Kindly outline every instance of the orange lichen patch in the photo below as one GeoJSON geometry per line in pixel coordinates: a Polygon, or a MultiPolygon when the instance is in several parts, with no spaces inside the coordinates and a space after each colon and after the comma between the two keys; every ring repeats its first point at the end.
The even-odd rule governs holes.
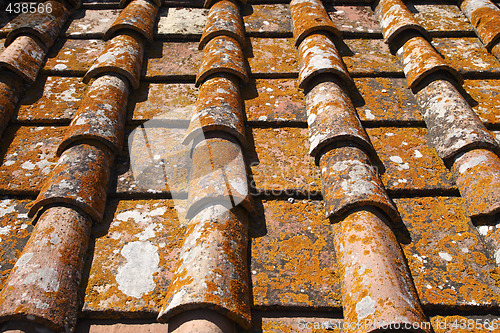
{"type": "Polygon", "coordinates": [[[175,122],[182,121],[189,122],[193,113],[197,97],[197,89],[191,84],[162,83],[160,84],[143,82],[136,91],[131,94],[128,102],[129,110],[129,120],[136,121],[148,120],[153,118],[175,122]]]}
{"type": "Polygon", "coordinates": [[[135,31],[150,42],[153,40],[153,31],[159,7],[147,0],[134,0],[124,9],[106,32],[104,37],[106,40],[123,33],[127,33],[129,31],[135,31]]]}
{"type": "Polygon", "coordinates": [[[166,289],[172,277],[175,262],[178,256],[183,240],[186,222],[184,218],[185,210],[185,202],[168,200],[122,200],[109,202],[105,213],[104,223],[94,230],[96,235],[92,250],[94,254],[86,287],[83,310],[86,316],[109,318],[110,314],[114,317],[144,317],[146,313],[152,316],[157,314],[166,289]]]}
{"type": "Polygon", "coordinates": [[[91,66],[94,61],[101,53],[104,49],[106,43],[101,40],[92,39],[88,40],[68,39],[59,39],[50,50],[48,54],[48,58],[44,67],[43,68],[44,71],[61,72],[68,74],[83,75],[91,66]]]}
{"type": "Polygon", "coordinates": [[[245,33],[253,35],[261,35],[276,34],[285,35],[283,34],[291,35],[292,31],[291,24],[291,18],[288,4],[263,4],[261,5],[253,5],[251,7],[243,7],[242,12],[245,28],[245,33]]]}
{"type": "Polygon", "coordinates": [[[292,202],[279,200],[263,201],[263,211],[260,216],[254,218],[253,223],[264,223],[268,234],[252,240],[252,251],[251,272],[253,288],[254,305],[258,307],[265,306],[271,306],[330,307],[340,307],[340,285],[333,245],[333,229],[329,227],[329,222],[325,217],[322,203],[318,201],[303,200],[292,202]]]}
{"type": "Polygon", "coordinates": [[[252,171],[253,176],[253,180],[250,184],[251,188],[279,195],[292,195],[300,193],[318,193],[320,189],[320,177],[319,170],[315,165],[314,159],[308,153],[307,129],[299,128],[269,128],[265,129],[255,128],[252,131],[256,155],[248,161],[252,171]]]}
{"type": "Polygon", "coordinates": [[[461,73],[465,73],[469,74],[476,73],[500,73],[500,62],[493,56],[487,50],[477,38],[463,38],[437,38],[433,39],[432,43],[450,65],[456,69],[461,73]]]}
{"type": "Polygon", "coordinates": [[[195,77],[201,62],[202,52],[198,50],[198,42],[153,42],[145,49],[145,57],[146,77],[155,79],[162,78],[172,77],[191,78],[195,77]]]}
{"type": "Polygon", "coordinates": [[[499,27],[500,23],[500,9],[491,1],[464,1],[461,5],[461,7],[470,20],[480,38],[486,47],[490,48],[499,41],[500,35],[500,31],[499,27]]]}
{"type": "Polygon", "coordinates": [[[373,11],[369,6],[349,6],[325,5],[326,9],[330,17],[339,29],[343,32],[370,34],[381,34],[382,31],[380,27],[373,11]]]}
{"type": "Polygon", "coordinates": [[[496,124],[500,123],[500,80],[465,80],[464,87],[467,92],[475,102],[473,102],[473,109],[482,121],[487,124],[496,124]]]}
{"type": "Polygon", "coordinates": [[[396,56],[392,55],[387,45],[382,39],[346,39],[344,46],[339,49],[345,63],[351,75],[369,75],[385,73],[402,73],[403,69],[396,56]]]}
{"type": "Polygon", "coordinates": [[[489,272],[496,267],[478,232],[464,212],[462,198],[432,197],[426,198],[394,199],[396,204],[411,238],[411,242],[402,245],[410,267],[421,302],[424,306],[439,305],[469,308],[476,306],[488,306],[499,303],[499,290],[489,272]]]}
{"type": "Polygon", "coordinates": [[[447,333],[451,332],[456,333],[481,333],[500,332],[500,318],[495,316],[488,315],[482,316],[461,316],[457,315],[451,316],[434,316],[429,318],[435,333],[447,333]]]}
{"type": "Polygon", "coordinates": [[[341,328],[343,323],[343,320],[335,318],[319,317],[266,317],[264,312],[264,316],[257,319],[255,319],[256,315],[253,315],[254,320],[252,332],[273,333],[292,333],[296,332],[311,333],[338,333],[342,332],[341,328]]]}
{"type": "Polygon", "coordinates": [[[227,36],[232,38],[238,42],[241,48],[245,48],[245,34],[243,24],[238,5],[234,2],[225,0],[217,1],[210,9],[205,27],[200,41],[199,48],[200,50],[204,48],[207,43],[213,38],[217,36],[227,36]]]}
{"type": "Polygon", "coordinates": [[[17,126],[8,128],[3,137],[1,148],[2,164],[0,167],[0,190],[12,193],[28,193],[33,194],[39,191],[41,184],[51,171],[57,161],[56,152],[58,146],[66,130],[66,127],[20,127],[17,126]]]}
{"type": "Polygon", "coordinates": [[[67,122],[71,120],[79,106],[82,99],[86,91],[87,86],[81,82],[81,78],[44,76],[40,76],[35,82],[26,92],[21,100],[17,117],[17,121],[56,122],[67,122]]]}
{"type": "Polygon", "coordinates": [[[356,86],[362,97],[363,101],[359,103],[355,100],[355,105],[357,105],[357,112],[361,121],[379,122],[396,122],[394,123],[422,121],[415,98],[407,86],[405,79],[395,78],[384,78],[378,77],[376,78],[362,78],[354,79],[356,86]]]}
{"type": "Polygon", "coordinates": [[[305,107],[304,94],[296,87],[296,80],[292,79],[255,79],[242,89],[242,94],[245,104],[247,120],[253,122],[253,121],[264,122],[268,121],[273,122],[307,122],[305,107]]]}
{"type": "Polygon", "coordinates": [[[298,55],[294,47],[294,42],[292,38],[250,38],[250,45],[252,45],[245,50],[245,55],[247,58],[250,68],[252,74],[289,74],[298,72],[298,55]]]}
{"type": "Polygon", "coordinates": [[[441,34],[451,32],[473,31],[473,29],[465,16],[456,5],[446,4],[413,4],[411,9],[415,9],[414,16],[425,29],[431,33],[441,34]]]}
{"type": "Polygon", "coordinates": [[[115,9],[103,9],[99,10],[91,9],[84,9],[78,11],[72,15],[73,19],[65,33],[67,37],[80,38],[102,38],[107,30],[118,16],[121,10],[115,9]]]}
{"type": "Polygon", "coordinates": [[[386,188],[393,190],[410,190],[447,189],[455,189],[452,176],[436,153],[434,149],[429,146],[426,139],[427,132],[425,128],[374,128],[367,131],[380,159],[382,162],[385,170],[379,170],[379,174],[386,188]]]}
{"type": "Polygon", "coordinates": [[[28,207],[31,201],[5,197],[0,200],[0,287],[2,287],[5,280],[17,260],[29,237],[33,228],[31,220],[27,217],[28,207]]]}

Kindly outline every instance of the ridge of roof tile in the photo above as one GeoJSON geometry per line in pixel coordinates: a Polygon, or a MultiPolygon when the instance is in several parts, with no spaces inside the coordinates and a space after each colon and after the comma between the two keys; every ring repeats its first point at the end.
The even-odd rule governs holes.
{"type": "Polygon", "coordinates": [[[380,0],[377,5],[375,12],[379,19],[380,25],[382,27],[384,39],[391,47],[394,41],[400,39],[403,32],[414,31],[422,35],[425,39],[430,40],[430,37],[427,31],[421,26],[408,9],[402,0],[380,0]]]}
{"type": "MultiPolygon", "coordinates": [[[[138,0],[121,0],[119,1],[119,5],[121,8],[125,8],[131,4],[129,3],[131,3],[138,0]]],[[[146,0],[146,1],[154,3],[157,7],[158,8],[162,6],[162,0],[146,0]]]]}
{"type": "Polygon", "coordinates": [[[236,138],[241,146],[245,149],[247,145],[242,103],[239,86],[236,78],[229,75],[221,75],[207,79],[200,88],[196,104],[196,110],[191,119],[190,124],[185,136],[184,143],[188,143],[197,139],[197,137],[208,132],[217,131],[226,132],[236,138]]]}
{"type": "MultiPolygon", "coordinates": [[[[220,0],[204,0],[203,7],[206,8],[210,8],[219,1],[222,1],[220,0]]],[[[231,1],[238,2],[243,5],[247,3],[247,0],[229,0],[231,1]]]]}
{"type": "Polygon", "coordinates": [[[28,83],[30,84],[34,83],[43,63],[46,53],[45,47],[37,40],[29,36],[18,36],[0,55],[0,68],[5,68],[10,70],[28,83]]]}
{"type": "Polygon", "coordinates": [[[174,316],[192,311],[197,308],[214,310],[231,319],[245,329],[250,328],[250,302],[249,279],[247,265],[248,224],[247,212],[238,207],[228,209],[221,205],[216,204],[203,209],[192,218],[188,224],[184,243],[179,255],[177,266],[165,297],[165,303],[158,317],[160,321],[171,320],[174,316]]]}
{"type": "Polygon", "coordinates": [[[152,42],[153,40],[153,31],[156,17],[158,13],[158,6],[152,3],[148,0],[134,0],[128,4],[109,28],[104,35],[104,39],[106,40],[110,39],[123,31],[131,30],[136,32],[143,36],[147,41],[152,42]]]}
{"type": "Polygon", "coordinates": [[[101,54],[86,73],[83,79],[83,83],[89,83],[91,79],[107,73],[115,73],[126,78],[134,89],[139,87],[140,76],[144,51],[145,46],[141,36],[134,32],[130,31],[123,31],[123,33],[118,35],[110,40],[101,54]]]}
{"type": "Polygon", "coordinates": [[[242,19],[239,10],[238,5],[234,2],[230,0],[221,0],[211,6],[199,45],[199,50],[202,50],[210,40],[217,36],[227,36],[237,40],[243,49],[246,44],[242,19]]]}
{"type": "MultiPolygon", "coordinates": [[[[0,138],[12,116],[19,101],[24,90],[24,88],[21,82],[7,72],[0,72],[0,138]]],[[[0,57],[1,60],[1,54],[0,57]]]]}
{"type": "Polygon", "coordinates": [[[234,75],[240,79],[245,83],[249,80],[245,64],[243,52],[240,44],[233,38],[226,36],[216,36],[207,43],[203,51],[202,61],[196,77],[196,86],[200,86],[210,75],[225,73],[234,75]]]}
{"type": "Polygon", "coordinates": [[[124,137],[125,116],[129,91],[127,83],[115,76],[109,75],[105,75],[96,79],[90,88],[73,118],[65,135],[58,149],[59,156],[68,147],[77,142],[84,142],[88,140],[97,140],[106,146],[116,154],[119,154],[122,148],[124,137]]]}
{"type": "Polygon", "coordinates": [[[342,39],[342,34],[332,21],[329,16],[320,0],[292,0],[290,3],[290,7],[292,22],[292,28],[295,41],[295,46],[298,47],[307,36],[316,33],[326,33],[333,39],[342,39]]]}
{"type": "Polygon", "coordinates": [[[475,30],[485,46],[489,50],[500,42],[500,9],[492,2],[488,0],[466,0],[461,3],[461,8],[474,27],[475,30]]]}

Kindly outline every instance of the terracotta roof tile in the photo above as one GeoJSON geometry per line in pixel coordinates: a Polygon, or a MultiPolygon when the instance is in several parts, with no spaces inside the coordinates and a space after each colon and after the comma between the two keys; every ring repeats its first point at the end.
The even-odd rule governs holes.
{"type": "MultiPolygon", "coordinates": [[[[210,8],[211,7],[219,1],[220,0],[204,0],[204,4],[202,5],[206,8],[210,8]]],[[[247,0],[236,0],[241,4],[246,4],[247,2],[247,0]]]]}
{"type": "Polygon", "coordinates": [[[180,79],[188,79],[194,81],[198,69],[201,62],[202,52],[198,50],[198,42],[154,42],[146,48],[144,57],[146,70],[145,75],[147,79],[169,79],[173,78],[180,79]]]}
{"type": "Polygon", "coordinates": [[[464,88],[467,92],[477,104],[472,106],[474,111],[485,124],[498,124],[500,121],[500,80],[465,80],[464,84],[464,88]]]}
{"type": "Polygon", "coordinates": [[[499,42],[500,34],[500,9],[492,2],[488,0],[466,0],[461,3],[461,8],[474,27],[478,35],[486,47],[490,48],[499,42]]]}
{"type": "Polygon", "coordinates": [[[457,34],[465,32],[472,31],[472,27],[465,16],[457,5],[451,4],[418,4],[418,2],[408,3],[408,8],[412,11],[414,16],[423,27],[433,36],[457,34]]]}
{"type": "Polygon", "coordinates": [[[325,5],[327,11],[330,17],[344,35],[353,34],[359,35],[361,34],[365,35],[369,34],[375,36],[380,36],[382,32],[374,13],[370,6],[364,6],[358,5],[354,6],[342,5],[325,5]]]}
{"type": "Polygon", "coordinates": [[[237,41],[243,49],[245,46],[245,40],[243,24],[239,11],[238,5],[232,1],[228,0],[222,0],[215,3],[210,9],[207,20],[199,45],[201,51],[210,40],[217,36],[227,36],[232,38],[237,41]]]}
{"type": "Polygon", "coordinates": [[[132,0],[127,6],[109,28],[106,32],[104,36],[105,39],[109,39],[118,34],[128,30],[136,31],[147,40],[151,42],[153,39],[153,29],[158,11],[158,7],[154,4],[147,0],[132,0]]]}
{"type": "Polygon", "coordinates": [[[127,33],[120,34],[109,41],[102,53],[96,60],[84,76],[83,80],[86,84],[93,78],[95,78],[104,73],[113,73],[123,75],[134,89],[138,88],[140,79],[140,75],[144,50],[144,44],[140,36],[128,30],[127,33]]]}
{"type": "Polygon", "coordinates": [[[278,4],[265,4],[248,6],[242,7],[242,13],[244,22],[245,32],[247,36],[259,36],[263,37],[268,36],[276,36],[289,37],[292,35],[292,31],[289,4],[278,4]]]}
{"type": "Polygon", "coordinates": [[[31,84],[35,81],[44,59],[46,51],[43,45],[36,40],[28,36],[20,36],[5,49],[0,55],[0,68],[6,68],[12,71],[25,81],[31,84]]]}
{"type": "Polygon", "coordinates": [[[115,9],[83,9],[73,13],[73,19],[65,33],[66,37],[75,38],[103,38],[105,33],[120,14],[121,10],[115,9]]]}
{"type": "Polygon", "coordinates": [[[250,47],[245,50],[245,56],[250,67],[250,71],[254,76],[267,77],[279,77],[295,75],[298,71],[298,56],[293,44],[294,42],[292,38],[260,38],[250,37],[250,47]]]}
{"type": "Polygon", "coordinates": [[[196,41],[201,37],[205,24],[206,18],[209,10],[200,8],[184,8],[162,7],[159,12],[159,20],[157,26],[157,35],[160,37],[196,37],[196,41]]]}
{"type": "Polygon", "coordinates": [[[22,84],[17,78],[7,71],[0,74],[0,135],[2,134],[8,123],[12,117],[14,113],[16,106],[19,101],[20,97],[24,90],[22,84]]]}
{"type": "Polygon", "coordinates": [[[58,74],[76,75],[83,76],[89,69],[92,65],[95,59],[101,54],[107,44],[100,39],[86,39],[82,40],[74,39],[59,39],[51,49],[47,56],[47,60],[42,72],[58,74]]]}

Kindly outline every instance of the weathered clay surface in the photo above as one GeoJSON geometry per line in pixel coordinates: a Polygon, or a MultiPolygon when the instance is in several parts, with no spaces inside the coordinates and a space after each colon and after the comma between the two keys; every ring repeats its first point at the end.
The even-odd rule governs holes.
{"type": "Polygon", "coordinates": [[[43,3],[44,7],[49,6],[51,7],[51,11],[49,14],[48,10],[42,10],[31,13],[23,13],[10,22],[7,26],[1,29],[10,29],[4,44],[7,46],[14,42],[14,40],[20,36],[28,36],[38,38],[43,44],[46,49],[50,48],[59,34],[62,27],[68,18],[70,13],[62,3],[52,0],[48,0],[43,3]]]}
{"type": "Polygon", "coordinates": [[[233,38],[225,36],[218,36],[211,39],[206,45],[203,52],[202,62],[198,71],[196,79],[196,84],[197,86],[201,85],[208,76],[218,73],[227,73],[232,74],[240,78],[244,83],[248,82],[248,75],[246,71],[246,68],[241,45],[233,38]]]}
{"type": "Polygon", "coordinates": [[[47,60],[43,70],[59,73],[77,74],[78,75],[83,76],[87,70],[91,67],[96,58],[101,54],[105,47],[105,42],[98,39],[83,40],[75,39],[61,39],[56,42],[47,55],[47,60]]]}
{"type": "Polygon", "coordinates": [[[456,190],[452,175],[437,154],[435,149],[429,146],[427,138],[429,132],[424,128],[392,128],[382,127],[380,128],[368,128],[367,131],[382,163],[383,167],[379,166],[379,175],[386,188],[395,191],[442,190],[456,190]]]}
{"type": "Polygon", "coordinates": [[[2,150],[2,164],[0,167],[0,188],[3,192],[15,194],[24,194],[37,195],[42,183],[50,173],[53,167],[57,162],[56,150],[66,130],[66,127],[14,126],[9,126],[4,133],[1,144],[2,150]]]}
{"type": "Polygon", "coordinates": [[[391,74],[402,73],[403,69],[396,56],[391,54],[388,46],[384,43],[382,39],[344,39],[345,45],[343,48],[339,48],[339,51],[348,70],[351,75],[372,76],[383,74],[391,74]]]}
{"type": "Polygon", "coordinates": [[[450,81],[442,79],[438,79],[430,83],[417,93],[417,99],[422,109],[422,113],[429,131],[430,142],[436,150],[439,156],[445,160],[451,158],[458,153],[467,149],[485,147],[498,151],[499,147],[493,136],[488,131],[462,96],[456,89],[450,81]]]}
{"type": "Polygon", "coordinates": [[[134,89],[138,88],[139,84],[141,70],[144,50],[144,43],[141,39],[141,37],[133,32],[128,31],[127,34],[123,33],[115,37],[108,42],[101,55],[97,58],[92,66],[84,76],[83,80],[86,84],[93,78],[95,78],[104,73],[110,72],[122,75],[129,80],[129,82],[134,89]]]}
{"type": "Polygon", "coordinates": [[[196,102],[196,111],[192,117],[186,135],[184,142],[187,144],[195,139],[203,139],[206,132],[220,131],[225,132],[235,137],[243,148],[246,148],[246,137],[242,102],[238,82],[236,78],[225,75],[211,78],[203,83],[199,90],[198,98],[196,102]]]}
{"type": "Polygon", "coordinates": [[[30,121],[49,123],[61,122],[66,124],[70,122],[80,105],[88,86],[81,82],[81,78],[65,77],[59,77],[40,75],[35,82],[26,92],[21,99],[17,115],[17,120],[25,122],[30,121]]]}
{"type": "Polygon", "coordinates": [[[464,88],[467,92],[478,104],[473,105],[473,109],[483,123],[487,125],[500,123],[500,80],[492,79],[490,80],[465,80],[464,84],[464,88]]]}
{"type": "Polygon", "coordinates": [[[12,117],[23,90],[22,82],[16,78],[16,76],[8,72],[0,73],[0,137],[12,117]]]}
{"type": "Polygon", "coordinates": [[[185,78],[194,79],[200,66],[203,52],[199,51],[197,47],[198,42],[154,42],[147,47],[145,51],[145,56],[146,78],[153,78],[157,79],[166,78],[185,78]]]}
{"type": "Polygon", "coordinates": [[[463,202],[462,198],[436,197],[427,197],[423,198],[408,198],[394,199],[403,220],[410,236],[411,242],[402,244],[421,303],[425,306],[455,307],[461,309],[495,305],[499,303],[499,294],[498,287],[495,283],[495,264],[481,236],[465,213],[463,202]]]}
{"type": "Polygon", "coordinates": [[[303,93],[297,87],[295,79],[257,79],[248,84],[246,88],[241,91],[245,105],[247,120],[250,122],[301,122],[305,123],[307,120],[304,97],[303,93]]]}
{"type": "Polygon", "coordinates": [[[159,12],[159,18],[157,26],[157,34],[162,37],[175,36],[180,36],[184,37],[189,36],[197,36],[199,38],[202,34],[208,13],[208,9],[198,8],[184,8],[162,7],[159,12]]]}
{"type": "Polygon", "coordinates": [[[354,6],[342,5],[325,5],[326,9],[330,17],[340,31],[344,33],[346,32],[350,33],[375,34],[380,35],[382,31],[378,23],[376,16],[370,7],[358,5],[354,6]]]}
{"type": "Polygon", "coordinates": [[[29,36],[20,36],[5,49],[0,55],[0,68],[5,68],[12,71],[28,83],[33,83],[36,79],[46,54],[46,50],[42,44],[29,36]]]}
{"type": "Polygon", "coordinates": [[[476,217],[484,215],[492,215],[500,211],[500,158],[494,153],[488,150],[482,149],[476,149],[457,155],[453,162],[452,171],[455,177],[457,185],[464,200],[467,215],[471,217],[476,217]]]}
{"type": "MultiPolygon", "coordinates": [[[[204,0],[204,2],[203,7],[208,8],[209,8],[217,2],[219,0],[204,0]]],[[[247,0],[236,0],[241,4],[246,4],[247,2],[247,0]]]]}
{"type": "Polygon", "coordinates": [[[221,205],[213,205],[199,212],[188,224],[184,242],[172,281],[168,288],[162,310],[158,317],[162,322],[183,311],[198,308],[206,308],[215,310],[228,317],[247,330],[250,326],[250,299],[249,282],[247,262],[248,222],[245,212],[238,208],[228,209],[221,205]]]}
{"type": "Polygon", "coordinates": [[[438,71],[444,71],[450,74],[458,83],[462,83],[463,79],[456,69],[449,65],[439,54],[425,38],[417,36],[410,39],[397,51],[397,54],[404,67],[404,71],[409,87],[413,89],[424,79],[429,76],[429,75],[438,71]]]}
{"type": "Polygon", "coordinates": [[[199,47],[201,51],[211,39],[217,36],[227,36],[237,40],[243,49],[245,46],[245,32],[244,32],[242,19],[239,10],[238,6],[235,2],[228,0],[222,0],[215,3],[210,9],[200,42],[199,47]]]}
{"type": "Polygon", "coordinates": [[[413,13],[414,16],[423,27],[432,34],[458,33],[466,31],[472,31],[473,29],[465,16],[457,5],[451,4],[428,4],[408,3],[408,7],[415,10],[413,13]]]}
{"type": "Polygon", "coordinates": [[[78,294],[84,261],[90,234],[91,224],[91,219],[70,208],[60,207],[54,207],[45,211],[38,221],[28,242],[6,281],[1,293],[0,304],[0,320],[29,320],[43,325],[58,332],[69,331],[76,324],[78,304],[78,294]]]}
{"type": "Polygon", "coordinates": [[[65,136],[58,149],[59,155],[69,146],[79,142],[83,143],[91,140],[95,140],[99,141],[105,145],[112,151],[119,153],[122,148],[124,133],[125,117],[127,102],[129,91],[128,83],[120,78],[112,75],[104,75],[94,81],[88,91],[71,123],[65,136]]]}
{"type": "Polygon", "coordinates": [[[288,4],[252,4],[252,6],[242,7],[242,12],[246,35],[274,35],[278,34],[292,36],[291,16],[288,4]]]}
{"type": "Polygon", "coordinates": [[[250,68],[251,74],[269,75],[297,73],[298,71],[298,55],[296,50],[293,45],[293,38],[254,38],[250,37],[250,42],[252,53],[249,52],[250,48],[245,49],[245,57],[247,58],[250,68]]]}
{"type": "Polygon", "coordinates": [[[91,145],[83,144],[71,147],[65,150],[51,174],[45,181],[39,194],[29,212],[29,216],[34,217],[43,206],[54,204],[67,204],[82,210],[93,218],[95,222],[100,222],[104,213],[106,198],[106,189],[113,157],[110,152],[91,145]]]}
{"type": "MultiPolygon", "coordinates": [[[[419,324],[425,322],[426,318],[421,308],[411,275],[398,242],[394,234],[388,226],[389,221],[378,211],[370,208],[364,207],[359,210],[351,212],[347,217],[340,222],[338,231],[335,236],[335,248],[339,265],[342,282],[342,297],[344,321],[351,325],[346,325],[344,332],[369,333],[389,324],[419,324]]],[[[415,332],[431,332],[431,330],[421,328],[415,332]]]]}
{"type": "Polygon", "coordinates": [[[153,39],[153,29],[155,24],[156,16],[158,12],[158,6],[147,0],[133,0],[120,14],[107,31],[104,36],[105,39],[109,39],[124,31],[130,30],[135,31],[147,40],[151,42],[153,39]]]}
{"type": "Polygon", "coordinates": [[[370,206],[379,208],[388,216],[391,222],[398,223],[400,219],[397,211],[391,200],[388,196],[383,185],[374,168],[370,163],[367,155],[360,149],[355,147],[346,146],[339,148],[335,148],[323,154],[320,161],[320,165],[322,178],[322,193],[324,198],[326,215],[336,221],[351,210],[363,206],[370,206]]]}
{"type": "MultiPolygon", "coordinates": [[[[127,6],[135,0],[120,0],[120,7],[124,8],[129,7],[127,6]]],[[[151,0],[151,3],[155,4],[158,8],[159,7],[162,5],[162,0],[151,0]]]]}
{"type": "Polygon", "coordinates": [[[252,281],[254,305],[258,307],[326,307],[339,309],[341,305],[340,294],[340,281],[333,243],[334,231],[338,226],[329,226],[330,222],[325,216],[322,202],[310,200],[294,200],[294,203],[284,200],[269,200],[262,202],[264,210],[254,217],[251,224],[265,223],[267,233],[263,236],[252,239],[251,265],[250,269],[252,281]]]}
{"type": "Polygon", "coordinates": [[[331,20],[322,3],[320,0],[292,0],[290,3],[290,9],[293,27],[293,33],[295,40],[295,46],[298,47],[306,37],[314,33],[324,32],[330,34],[332,38],[342,39],[342,34],[331,20]]]}
{"type": "Polygon", "coordinates": [[[413,16],[402,0],[380,0],[376,8],[376,13],[379,19],[383,31],[383,35],[387,43],[391,45],[393,41],[398,39],[403,32],[412,30],[417,32],[424,36],[426,39],[430,40],[428,33],[418,22],[413,16]]]}
{"type": "Polygon", "coordinates": [[[312,89],[306,94],[306,103],[308,120],[307,120],[309,132],[309,152],[316,160],[317,165],[321,157],[320,153],[329,146],[346,144],[348,142],[355,143],[364,148],[366,152],[372,155],[376,154],[366,133],[347,94],[336,80],[328,80],[314,85],[312,89]]]}
{"type": "Polygon", "coordinates": [[[486,48],[490,48],[498,42],[500,37],[500,9],[492,1],[486,0],[466,0],[461,3],[461,8],[474,27],[478,35],[481,39],[486,48]]]}
{"type": "Polygon", "coordinates": [[[105,33],[120,14],[121,10],[115,9],[84,9],[73,14],[73,19],[65,33],[66,37],[81,38],[103,38],[105,33]]]}
{"type": "Polygon", "coordinates": [[[192,218],[209,204],[218,204],[223,205],[229,208],[238,206],[241,203],[248,211],[252,210],[245,165],[242,152],[240,146],[235,142],[220,138],[207,138],[194,147],[193,152],[193,167],[189,184],[188,207],[187,217],[192,218]]]}
{"type": "Polygon", "coordinates": [[[472,74],[479,75],[487,73],[500,73],[500,61],[487,51],[478,38],[464,38],[434,38],[432,44],[441,54],[449,64],[463,74],[472,74]]]}
{"type": "MultiPolygon", "coordinates": [[[[161,200],[114,200],[108,203],[103,225],[94,227],[93,252],[100,254],[94,257],[90,268],[88,282],[85,289],[84,305],[82,310],[85,315],[92,317],[99,317],[102,312],[111,311],[118,317],[155,317],[160,310],[166,287],[170,284],[181,247],[187,222],[184,217],[185,213],[185,201],[161,200]]],[[[119,330],[115,333],[123,332],[119,330]]]]}
{"type": "Polygon", "coordinates": [[[322,34],[313,34],[304,38],[298,49],[300,62],[298,83],[299,81],[299,87],[303,88],[307,87],[308,83],[315,77],[321,74],[328,73],[337,77],[342,82],[346,89],[352,88],[353,82],[347,71],[345,66],[333,42],[326,36],[322,34]]]}

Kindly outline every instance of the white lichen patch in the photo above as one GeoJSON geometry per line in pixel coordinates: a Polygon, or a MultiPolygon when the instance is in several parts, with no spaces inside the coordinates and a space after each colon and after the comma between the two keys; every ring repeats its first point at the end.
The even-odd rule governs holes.
{"type": "Polygon", "coordinates": [[[375,313],[375,308],[376,302],[369,296],[365,296],[361,301],[357,303],[356,308],[356,312],[358,316],[358,321],[371,315],[375,313]]]}

